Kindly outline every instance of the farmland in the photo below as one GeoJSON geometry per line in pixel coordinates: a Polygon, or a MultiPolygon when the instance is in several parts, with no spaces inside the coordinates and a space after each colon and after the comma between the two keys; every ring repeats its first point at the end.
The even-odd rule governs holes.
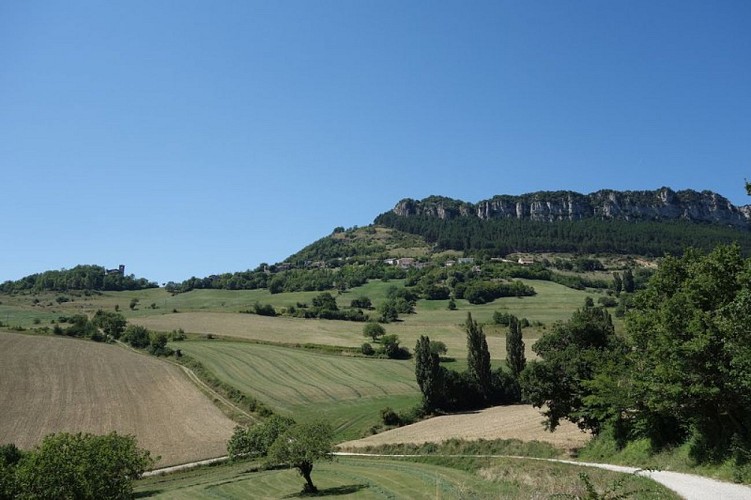
{"type": "Polygon", "coordinates": [[[86,432],[102,434],[115,430],[122,434],[134,434],[140,445],[161,458],[157,465],[175,464],[223,454],[234,424],[187,380],[179,367],[115,346],[65,338],[0,333],[0,409],[0,443],[12,442],[21,448],[32,448],[47,434],[55,432],[86,432]]]}
{"type": "Polygon", "coordinates": [[[516,439],[524,441],[534,441],[547,442],[560,449],[575,449],[583,446],[590,440],[590,435],[579,430],[577,426],[565,420],[554,433],[546,431],[541,424],[542,416],[540,412],[528,405],[512,405],[514,406],[493,407],[481,411],[435,417],[409,426],[394,429],[358,440],[339,444],[340,448],[354,450],[388,444],[409,444],[438,443],[452,439],[477,440],[516,439]]]}
{"type": "Polygon", "coordinates": [[[184,352],[199,360],[219,378],[246,393],[251,394],[276,411],[292,416],[302,421],[314,418],[324,418],[334,426],[339,437],[344,440],[362,436],[370,427],[380,422],[380,409],[389,406],[399,410],[419,403],[420,393],[414,378],[414,368],[411,362],[380,359],[357,358],[309,352],[298,349],[248,343],[213,341],[191,341],[178,344],[184,352]]]}
{"type": "MultiPolygon", "coordinates": [[[[557,494],[567,498],[583,498],[586,493],[583,482],[579,478],[580,467],[556,463],[546,463],[529,460],[489,459],[443,459],[439,457],[419,459],[361,458],[339,457],[332,463],[322,463],[315,466],[313,473],[321,497],[354,498],[402,498],[425,499],[440,498],[453,499],[476,498],[522,498],[543,499],[557,494]]],[[[294,470],[274,470],[256,471],[247,463],[216,467],[204,468],[163,477],[150,477],[139,482],[137,492],[157,498],[288,498],[298,496],[301,479],[294,470]]],[[[619,480],[624,481],[620,491],[639,491],[639,498],[653,498],[672,499],[678,497],[650,480],[643,478],[588,468],[586,473],[598,490],[605,490],[619,480]]]]}

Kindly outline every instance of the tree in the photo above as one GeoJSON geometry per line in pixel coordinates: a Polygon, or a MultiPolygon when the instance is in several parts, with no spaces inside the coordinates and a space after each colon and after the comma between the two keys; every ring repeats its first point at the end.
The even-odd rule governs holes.
{"type": "Polygon", "coordinates": [[[526,365],[525,346],[522,336],[522,329],[519,320],[513,315],[506,336],[506,348],[507,354],[506,361],[514,377],[518,377],[526,365]]]}
{"type": "Polygon", "coordinates": [[[491,381],[491,373],[490,356],[485,335],[482,328],[477,322],[472,319],[471,313],[468,313],[465,325],[465,329],[467,336],[467,347],[468,351],[467,358],[467,372],[469,377],[477,386],[483,398],[487,399],[490,395],[492,382],[491,381]]]}
{"type": "Polygon", "coordinates": [[[435,354],[439,356],[439,357],[447,354],[447,347],[445,343],[441,341],[430,341],[430,351],[435,354]]]}
{"type": "Polygon", "coordinates": [[[297,469],[306,482],[303,488],[303,493],[314,493],[318,491],[311,478],[314,462],[322,460],[331,460],[333,456],[333,432],[331,427],[328,423],[320,422],[295,424],[279,435],[268,450],[267,463],[271,465],[285,464],[297,469]]]}
{"type": "Polygon", "coordinates": [[[613,272],[613,288],[616,294],[616,295],[620,294],[623,289],[623,281],[621,275],[617,272],[613,272]]]}
{"type": "Polygon", "coordinates": [[[329,292],[325,292],[320,294],[312,299],[312,306],[317,309],[320,310],[338,311],[338,308],[335,297],[333,297],[329,292]]]}
{"type": "Polygon", "coordinates": [[[265,421],[248,427],[237,426],[234,430],[233,434],[228,443],[228,454],[231,460],[235,460],[247,457],[265,456],[271,446],[281,434],[295,424],[294,420],[290,418],[277,415],[273,415],[265,421]]]}
{"type": "Polygon", "coordinates": [[[586,306],[574,313],[568,322],[556,324],[552,331],[543,335],[532,347],[540,359],[529,363],[521,375],[521,384],[524,398],[538,408],[545,407],[546,427],[553,431],[559,424],[561,419],[567,419],[583,428],[597,433],[611,416],[621,415],[630,404],[628,398],[621,398],[608,414],[608,418],[604,418],[600,404],[601,400],[593,401],[594,407],[588,403],[594,389],[586,384],[595,379],[599,369],[609,363],[615,364],[622,363],[628,352],[623,340],[616,336],[611,317],[604,308],[586,306]]]}
{"type": "Polygon", "coordinates": [[[400,346],[400,340],[397,334],[390,334],[388,335],[384,335],[381,339],[381,352],[385,354],[388,357],[394,359],[408,358],[409,354],[408,351],[400,346]]]}
{"type": "Polygon", "coordinates": [[[116,339],[118,339],[122,334],[127,324],[125,317],[118,313],[105,312],[101,309],[97,310],[92,319],[92,323],[106,334],[116,339]]]}
{"type": "Polygon", "coordinates": [[[134,436],[122,436],[114,432],[107,435],[76,434],[62,433],[47,436],[38,447],[24,456],[16,467],[18,485],[23,497],[34,498],[53,498],[116,499],[132,497],[132,481],[139,478],[147,468],[155,462],[148,451],[138,448],[134,436]]]}
{"type": "Polygon", "coordinates": [[[139,302],[139,300],[138,298],[134,298],[130,300],[129,306],[130,310],[135,310],[135,309],[139,302]]]}
{"type": "Polygon", "coordinates": [[[633,293],[635,290],[635,284],[634,277],[633,273],[631,269],[627,269],[627,270],[623,272],[623,291],[629,293],[633,293]]]}
{"type": "Polygon", "coordinates": [[[380,314],[379,321],[386,323],[392,322],[397,320],[399,316],[399,312],[396,305],[395,301],[391,300],[388,300],[380,304],[377,310],[380,314]]]}
{"type": "Polygon", "coordinates": [[[377,341],[379,337],[383,336],[385,333],[385,329],[379,323],[373,322],[367,322],[363,328],[363,334],[364,336],[372,338],[373,342],[377,341]]]}
{"type": "Polygon", "coordinates": [[[418,340],[415,347],[415,368],[416,380],[423,396],[423,408],[427,411],[431,411],[437,408],[441,396],[442,382],[440,375],[441,370],[439,356],[431,348],[431,342],[428,336],[421,336],[418,340]]]}
{"type": "Polygon", "coordinates": [[[372,309],[372,304],[371,299],[365,296],[360,297],[356,298],[351,301],[351,308],[368,309],[372,309]]]}
{"type": "Polygon", "coordinates": [[[751,260],[743,258],[737,245],[718,247],[706,256],[694,251],[688,251],[680,258],[666,257],[647,287],[638,296],[627,322],[627,329],[633,340],[632,351],[634,390],[639,406],[638,421],[656,445],[678,443],[691,432],[693,436],[692,455],[699,461],[723,460],[734,450],[751,451],[751,300],[751,260]]]}
{"type": "Polygon", "coordinates": [[[122,336],[122,341],[123,341],[129,344],[133,347],[142,349],[148,347],[151,340],[149,330],[142,326],[138,325],[129,325],[125,330],[122,336]]]}

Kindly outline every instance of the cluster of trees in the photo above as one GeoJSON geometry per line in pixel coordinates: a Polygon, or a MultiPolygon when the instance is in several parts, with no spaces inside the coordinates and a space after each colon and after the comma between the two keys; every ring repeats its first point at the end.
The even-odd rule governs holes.
{"type": "Polygon", "coordinates": [[[274,415],[263,422],[247,427],[237,426],[228,444],[229,459],[236,460],[249,457],[262,458],[267,467],[286,466],[296,468],[305,481],[302,493],[313,494],[318,491],[311,478],[314,462],[333,459],[333,431],[330,425],[323,422],[297,423],[291,418],[274,415]]]}
{"type": "Polygon", "coordinates": [[[531,362],[521,376],[525,397],[537,406],[546,406],[547,423],[552,429],[564,418],[598,434],[608,430],[621,446],[635,439],[648,439],[655,449],[690,442],[692,456],[700,462],[733,459],[748,479],[751,450],[751,260],[743,258],[740,245],[718,246],[709,255],[692,250],[679,257],[667,257],[645,289],[635,295],[626,323],[627,336],[615,336],[609,316],[603,309],[589,304],[575,314],[569,322],[559,325],[532,347],[541,359],[531,362]]]}
{"type": "Polygon", "coordinates": [[[289,269],[283,269],[278,266],[264,264],[253,270],[234,273],[228,273],[201,278],[192,277],[180,283],[169,282],[164,288],[171,293],[180,293],[198,289],[221,289],[234,290],[267,288],[272,293],[309,291],[344,290],[362,285],[371,279],[400,279],[405,277],[406,273],[403,269],[377,262],[345,264],[337,260],[326,263],[326,268],[307,268],[305,264],[289,269]]]}
{"type": "Polygon", "coordinates": [[[718,225],[693,223],[686,221],[642,221],[634,222],[615,220],[590,219],[574,221],[541,222],[519,219],[497,219],[483,220],[473,217],[459,217],[451,219],[441,219],[424,215],[403,217],[390,211],[377,217],[375,223],[420,236],[440,249],[452,249],[480,255],[505,255],[518,251],[532,252],[625,253],[654,256],[667,254],[680,255],[687,247],[695,247],[707,251],[719,243],[729,244],[738,241],[745,255],[751,253],[751,232],[718,225]]]}
{"type": "Polygon", "coordinates": [[[30,275],[15,281],[6,281],[0,285],[0,292],[10,293],[24,291],[40,292],[45,291],[57,291],[86,290],[109,291],[138,290],[158,287],[157,283],[149,281],[143,278],[137,278],[133,275],[122,275],[118,273],[107,274],[104,267],[93,265],[80,265],[68,270],[52,270],[30,275]]]}
{"type": "Polygon", "coordinates": [[[76,434],[62,433],[47,436],[34,450],[24,452],[12,444],[0,446],[0,498],[41,498],[116,499],[133,498],[132,482],[140,477],[154,462],[148,451],[138,448],[134,436],[122,436],[114,432],[107,435],[76,434]]]}
{"type": "Polygon", "coordinates": [[[106,312],[100,309],[94,315],[90,320],[87,315],[81,314],[70,316],[62,316],[58,318],[58,322],[53,329],[53,333],[60,335],[65,335],[74,337],[85,338],[100,342],[107,340],[108,336],[113,339],[118,339],[122,334],[127,323],[125,317],[118,313],[106,312]],[[60,326],[67,323],[66,327],[60,326]]]}
{"type": "MultiPolygon", "coordinates": [[[[440,354],[428,336],[421,336],[416,345],[414,354],[416,379],[423,396],[423,410],[428,413],[439,411],[455,411],[480,408],[496,404],[507,404],[519,401],[521,395],[518,380],[511,374],[502,369],[492,370],[486,337],[481,326],[468,314],[465,324],[468,352],[466,371],[460,373],[446,368],[440,365],[440,354]]],[[[515,366],[523,365],[523,352],[524,346],[519,329],[518,340],[521,344],[522,358],[516,358],[515,366]]],[[[513,349],[515,356],[519,348],[518,344],[513,349]]]]}

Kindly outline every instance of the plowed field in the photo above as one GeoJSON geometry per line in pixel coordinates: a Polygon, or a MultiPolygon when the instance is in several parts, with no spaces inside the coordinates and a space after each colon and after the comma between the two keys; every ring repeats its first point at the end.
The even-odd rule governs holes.
{"type": "Polygon", "coordinates": [[[138,354],[117,346],[65,338],[0,333],[0,443],[14,443],[22,449],[28,449],[40,442],[45,435],[56,431],[100,433],[116,432],[136,435],[140,446],[161,457],[160,466],[182,463],[225,454],[227,442],[235,425],[187,380],[180,368],[149,356],[138,354]]]}

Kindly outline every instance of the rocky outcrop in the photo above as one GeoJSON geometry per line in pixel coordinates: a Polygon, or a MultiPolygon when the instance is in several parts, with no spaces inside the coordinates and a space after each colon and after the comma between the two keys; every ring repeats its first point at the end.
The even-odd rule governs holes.
{"type": "Polygon", "coordinates": [[[751,218],[751,205],[738,207],[719,194],[708,191],[699,192],[692,190],[675,191],[664,187],[653,191],[626,191],[602,190],[586,195],[570,191],[544,191],[517,196],[501,195],[474,204],[445,197],[433,196],[420,201],[409,199],[401,200],[393,210],[396,215],[407,217],[421,215],[447,220],[459,217],[476,217],[484,220],[498,218],[514,218],[538,221],[577,220],[590,218],[633,220],[684,220],[713,223],[748,229],[751,218]]]}

